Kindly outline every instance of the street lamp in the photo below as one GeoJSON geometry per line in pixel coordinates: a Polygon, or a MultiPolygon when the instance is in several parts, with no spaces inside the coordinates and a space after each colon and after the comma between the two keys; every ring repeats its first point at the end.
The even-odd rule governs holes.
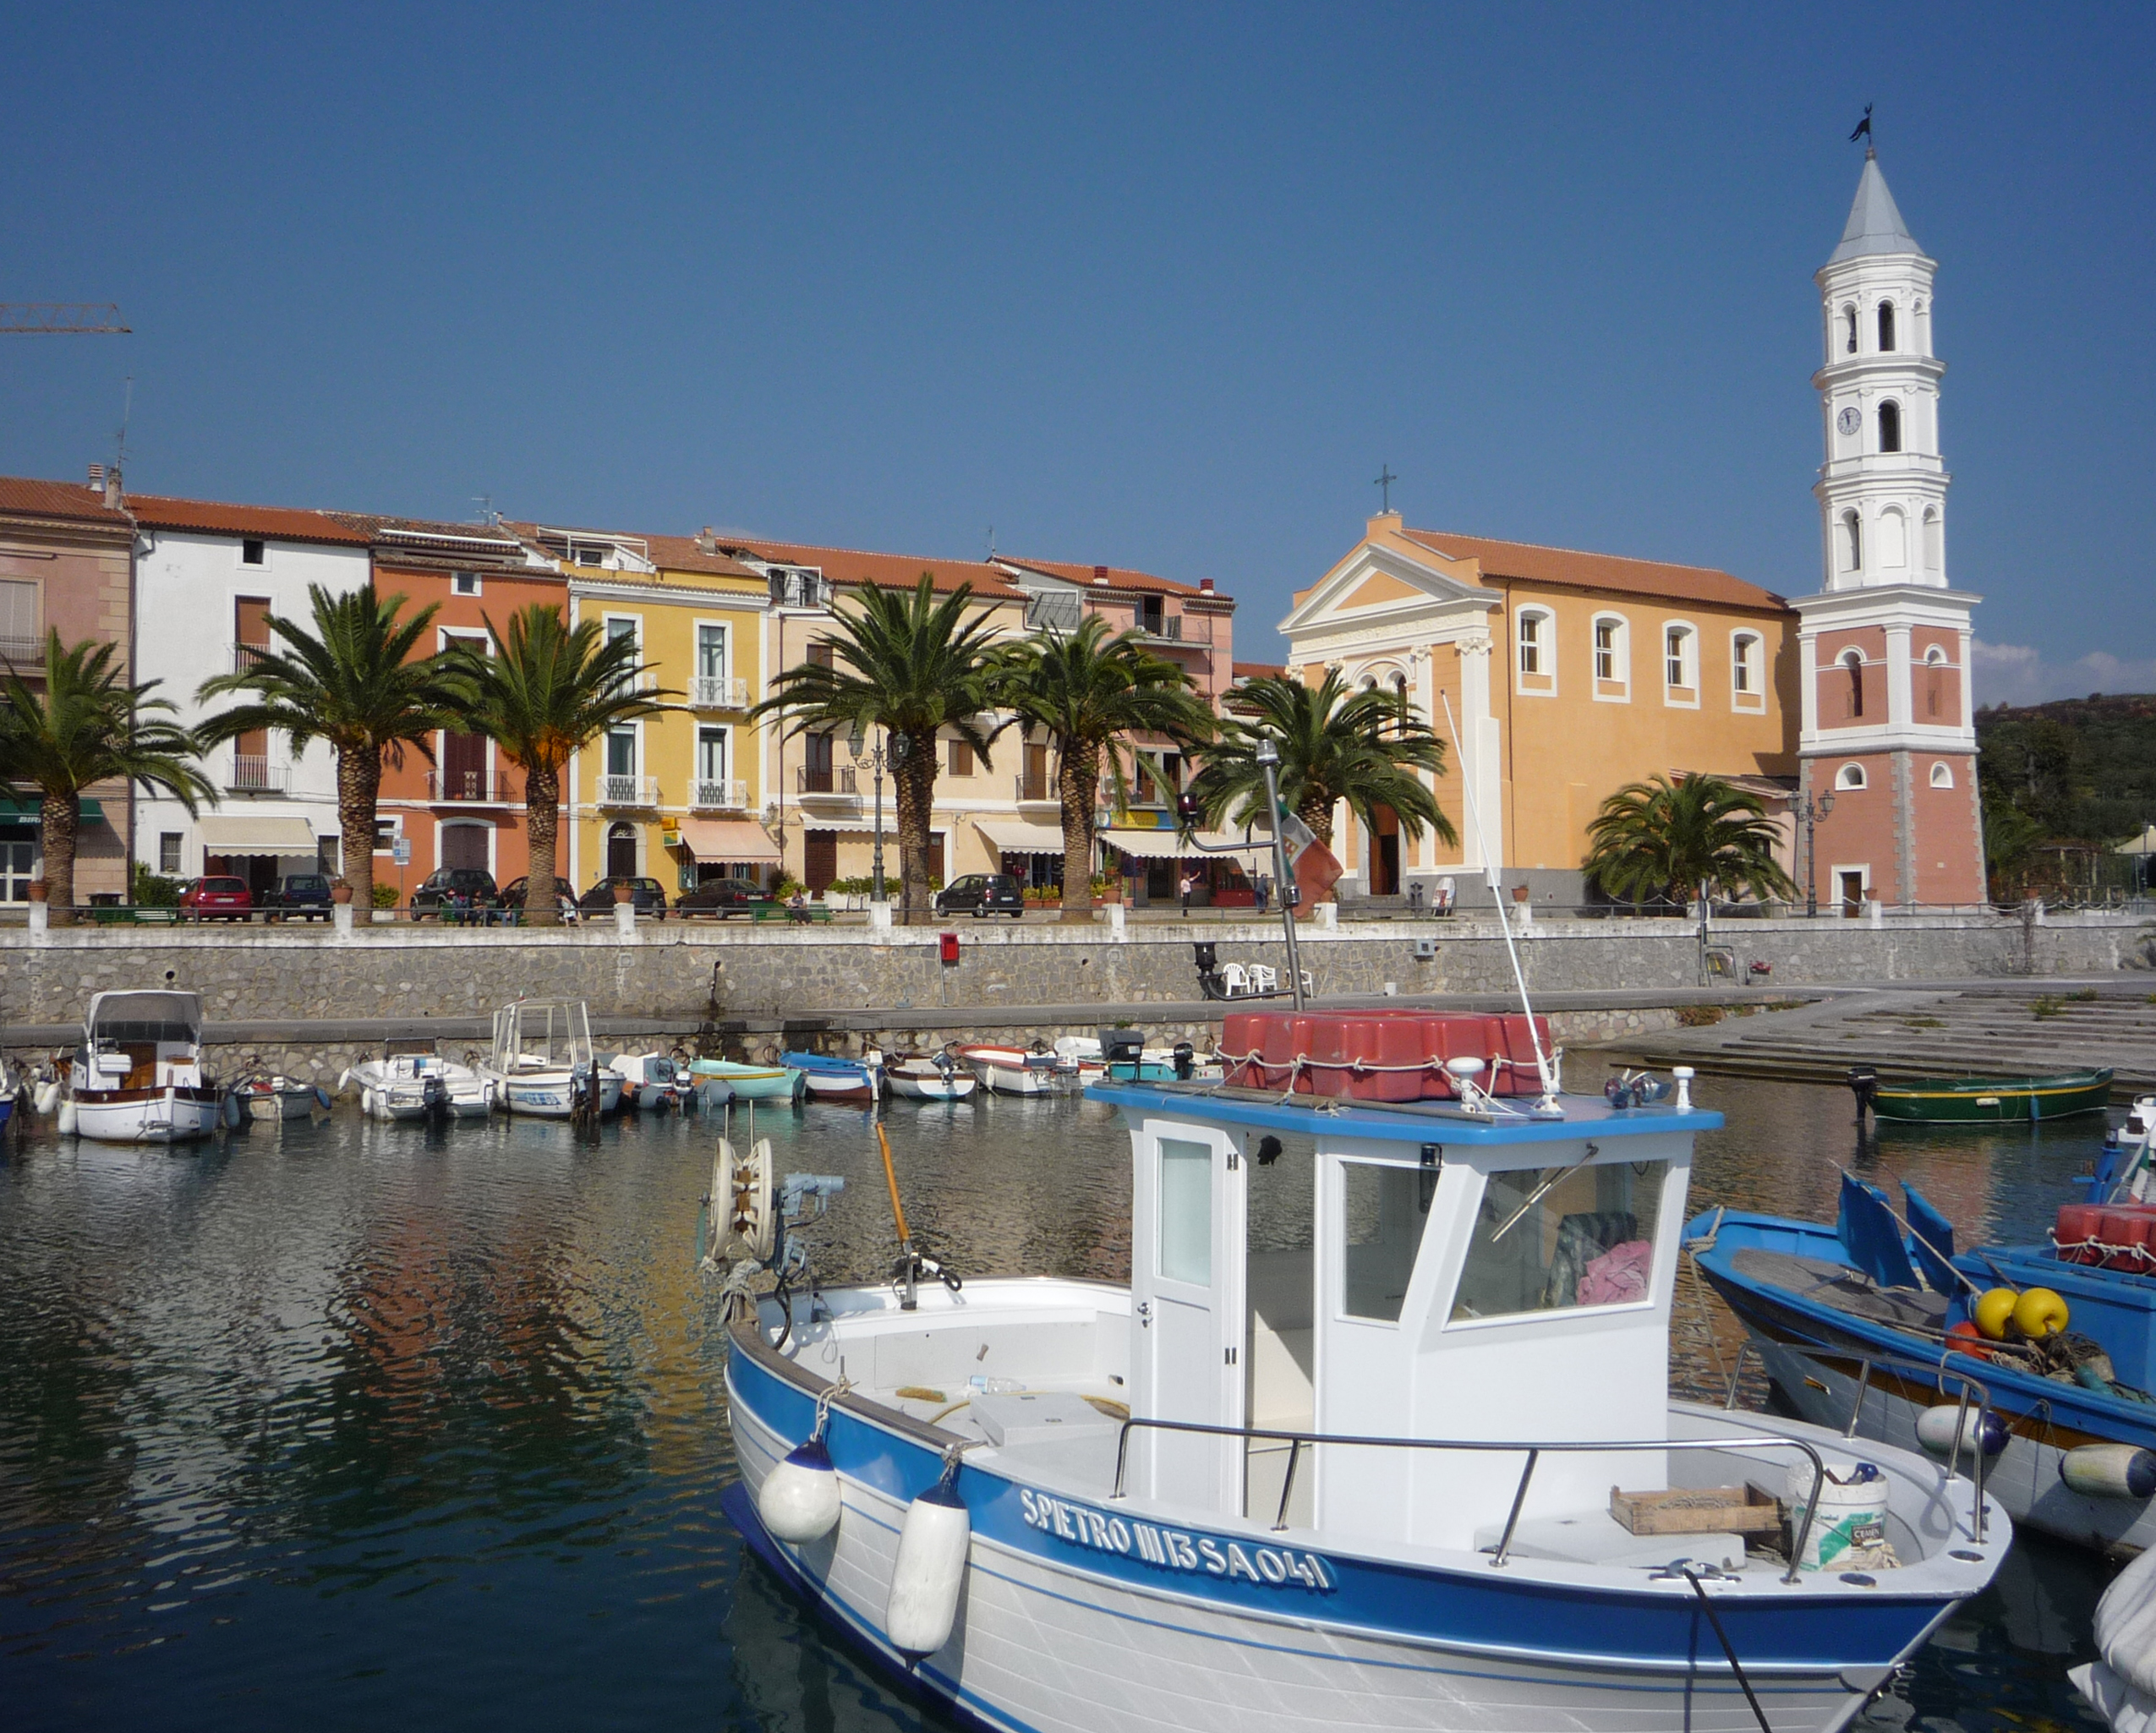
{"type": "Polygon", "coordinates": [[[1817,913],[1815,828],[1817,821],[1826,817],[1832,810],[1836,797],[1831,792],[1825,792],[1815,798],[1808,793],[1795,807],[1796,813],[1803,823],[1805,830],[1805,855],[1807,875],[1807,918],[1815,917],[1817,913]]]}
{"type": "MultiPolygon", "coordinates": [[[[872,768],[874,795],[873,806],[874,823],[872,848],[872,866],[873,879],[873,900],[879,905],[886,900],[882,824],[884,773],[886,766],[886,752],[881,739],[867,756],[872,768]]],[[[851,754],[857,762],[864,757],[865,725],[857,720],[848,739],[851,754]]]]}

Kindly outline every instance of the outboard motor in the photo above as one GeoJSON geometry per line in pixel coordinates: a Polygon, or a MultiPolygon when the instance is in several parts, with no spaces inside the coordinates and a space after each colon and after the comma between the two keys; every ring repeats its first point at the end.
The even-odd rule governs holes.
{"type": "Polygon", "coordinates": [[[1177,1041],[1172,1051],[1173,1066],[1177,1080],[1188,1081],[1194,1076],[1195,1056],[1193,1046],[1188,1040],[1177,1041]]]}
{"type": "Polygon", "coordinates": [[[1846,1080],[1855,1097],[1858,1122],[1861,1124],[1873,1104],[1878,1088],[1878,1074],[1875,1068],[1866,1064],[1849,1067],[1846,1080]]]}
{"type": "Polygon", "coordinates": [[[1125,1028],[1102,1028],[1098,1036],[1102,1057],[1108,1074],[1130,1080],[1136,1079],[1145,1042],[1143,1031],[1125,1028]]]}
{"type": "Polygon", "coordinates": [[[424,1079],[422,1089],[423,1113],[427,1123],[439,1125],[446,1123],[450,1115],[450,1096],[445,1080],[438,1074],[430,1073],[424,1079]]]}
{"type": "Polygon", "coordinates": [[[1223,983],[1218,960],[1217,945],[1213,941],[1194,942],[1193,951],[1202,996],[1208,998],[1221,998],[1223,983]]]}

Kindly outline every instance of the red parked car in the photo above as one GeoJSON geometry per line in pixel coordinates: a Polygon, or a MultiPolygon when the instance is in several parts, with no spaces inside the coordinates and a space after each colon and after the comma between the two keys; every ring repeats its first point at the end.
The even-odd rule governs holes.
{"type": "Polygon", "coordinates": [[[183,889],[179,900],[183,918],[200,921],[211,918],[247,920],[254,908],[254,899],[246,881],[236,877],[212,876],[195,878],[183,889]]]}

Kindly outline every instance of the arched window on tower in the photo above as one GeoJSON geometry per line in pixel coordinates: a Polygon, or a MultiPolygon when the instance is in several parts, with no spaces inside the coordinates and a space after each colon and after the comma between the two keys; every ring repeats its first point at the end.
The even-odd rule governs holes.
{"type": "Polygon", "coordinates": [[[1944,573],[1943,529],[1940,516],[1935,508],[1926,508],[1922,522],[1922,551],[1923,571],[1934,575],[1944,573]]]}
{"type": "Polygon", "coordinates": [[[1895,310],[1891,301],[1882,301],[1878,309],[1879,348],[1883,353],[1892,352],[1896,347],[1895,310]]]}
{"type": "Polygon", "coordinates": [[[1846,353],[1854,355],[1858,351],[1858,316],[1857,309],[1852,305],[1844,308],[1843,312],[1847,327],[1846,353]]]}
{"type": "Polygon", "coordinates": [[[1847,674],[1846,719],[1862,719],[1864,713],[1864,687],[1863,659],[1860,652],[1852,648],[1839,659],[1847,674]]]}
{"type": "Polygon", "coordinates": [[[1398,714],[1399,730],[1404,735],[1412,719],[1408,692],[1408,681],[1405,673],[1396,672],[1393,676],[1393,683],[1398,714]]]}
{"type": "Polygon", "coordinates": [[[1890,400],[1880,404],[1879,413],[1880,451],[1885,453],[1895,453],[1902,451],[1902,429],[1901,413],[1898,404],[1890,400]]]}
{"type": "Polygon", "coordinates": [[[1844,533],[1845,569],[1852,573],[1860,572],[1863,568],[1862,531],[1858,512],[1852,509],[1844,512],[1841,522],[1844,533]]]}
{"type": "Polygon", "coordinates": [[[1925,700],[1927,718],[1935,719],[1940,716],[1943,709],[1944,675],[1947,653],[1940,647],[1934,644],[1925,652],[1925,700]]]}

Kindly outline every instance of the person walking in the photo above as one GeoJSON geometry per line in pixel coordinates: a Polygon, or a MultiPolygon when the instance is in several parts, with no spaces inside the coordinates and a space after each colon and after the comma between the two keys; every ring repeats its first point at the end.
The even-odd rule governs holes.
{"type": "Polygon", "coordinates": [[[1179,889],[1182,918],[1188,920],[1190,899],[1195,886],[1195,875],[1186,868],[1180,876],[1179,889]]]}
{"type": "Polygon", "coordinates": [[[1271,881],[1268,874],[1261,872],[1257,874],[1254,882],[1254,892],[1256,914],[1262,917],[1267,911],[1271,892],[1271,881]]]}

